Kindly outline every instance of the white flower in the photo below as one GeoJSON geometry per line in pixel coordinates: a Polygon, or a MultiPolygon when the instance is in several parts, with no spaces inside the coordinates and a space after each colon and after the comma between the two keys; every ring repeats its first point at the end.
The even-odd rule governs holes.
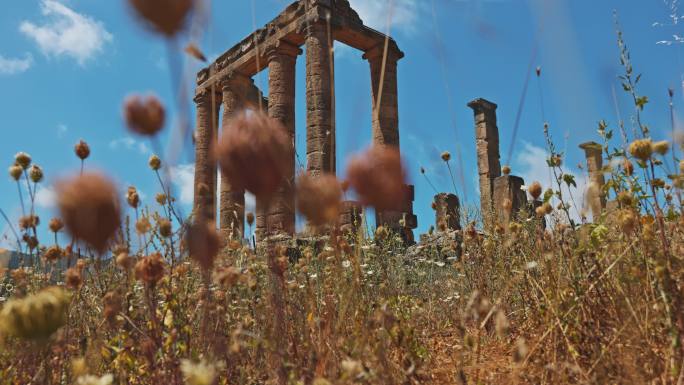
{"type": "Polygon", "coordinates": [[[218,373],[224,366],[223,362],[213,363],[208,363],[203,360],[197,363],[193,363],[192,361],[186,359],[182,359],[180,367],[187,385],[212,385],[217,377],[218,373]]]}
{"type": "Polygon", "coordinates": [[[110,374],[106,374],[105,376],[99,377],[91,375],[84,375],[77,378],[76,385],[111,385],[113,381],[113,376],[110,374]]]}
{"type": "Polygon", "coordinates": [[[351,266],[351,262],[348,260],[346,260],[342,262],[342,266],[345,268],[349,268],[351,266]]]}
{"type": "Polygon", "coordinates": [[[535,261],[531,261],[526,264],[526,269],[530,270],[536,268],[538,265],[539,264],[535,261]]]}

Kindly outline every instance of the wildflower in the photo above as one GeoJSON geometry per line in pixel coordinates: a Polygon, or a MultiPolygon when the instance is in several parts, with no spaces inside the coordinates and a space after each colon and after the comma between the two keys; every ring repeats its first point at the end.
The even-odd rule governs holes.
{"type": "Polygon", "coordinates": [[[66,323],[67,309],[70,299],[68,293],[60,287],[53,286],[21,299],[14,299],[7,302],[0,312],[0,330],[9,335],[26,339],[46,339],[66,323]]]}
{"type": "Polygon", "coordinates": [[[541,184],[537,181],[535,181],[528,187],[528,191],[531,196],[534,200],[536,200],[540,197],[542,192],[542,188],[541,184]]]}
{"type": "Polygon", "coordinates": [[[141,235],[144,234],[148,233],[151,229],[151,224],[149,220],[146,216],[144,216],[137,220],[135,224],[136,232],[141,235]]]}
{"type": "Polygon", "coordinates": [[[197,221],[188,228],[186,236],[186,242],[189,249],[190,257],[196,261],[204,270],[210,270],[212,267],[220,246],[220,240],[214,226],[207,222],[197,221]]]}
{"type": "Polygon", "coordinates": [[[195,3],[195,0],[129,0],[130,4],[137,13],[138,17],[152,29],[168,37],[173,36],[184,28],[188,14],[190,13],[195,3]]]}
{"type": "Polygon", "coordinates": [[[626,175],[629,176],[633,175],[634,169],[634,167],[632,163],[629,159],[625,158],[625,159],[623,162],[623,168],[625,172],[626,175]]]}
{"type": "Polygon", "coordinates": [[[652,148],[653,146],[653,151],[661,155],[666,155],[669,150],[670,144],[668,141],[664,140],[653,143],[652,148]]]}
{"type": "Polygon", "coordinates": [[[29,171],[29,177],[33,183],[38,183],[43,179],[44,173],[43,175],[43,171],[39,166],[34,164],[35,165],[32,165],[29,171]]]}
{"type": "Polygon", "coordinates": [[[23,170],[21,166],[15,164],[14,166],[9,167],[9,174],[16,182],[20,179],[23,172],[23,170]]]}
{"type": "Polygon", "coordinates": [[[183,375],[184,379],[188,385],[212,385],[219,373],[223,370],[224,366],[223,362],[209,363],[203,360],[197,363],[193,363],[192,361],[185,359],[181,360],[180,368],[183,375]]]}
{"type": "Polygon", "coordinates": [[[82,284],[82,280],[81,269],[76,267],[72,267],[67,269],[65,273],[65,282],[67,287],[75,290],[79,288],[82,284]]]}
{"type": "Polygon", "coordinates": [[[78,177],[60,182],[56,185],[58,194],[58,206],[67,229],[75,238],[82,239],[100,253],[104,252],[109,241],[120,226],[120,209],[115,186],[110,180],[101,174],[93,173],[86,173],[78,177]]]}
{"type": "Polygon", "coordinates": [[[123,270],[127,270],[131,268],[133,265],[134,260],[130,257],[128,253],[124,251],[123,251],[119,253],[118,253],[115,259],[115,262],[118,267],[123,270]]]}
{"type": "Polygon", "coordinates": [[[48,226],[50,230],[51,231],[55,233],[61,231],[64,226],[64,224],[62,220],[58,218],[52,218],[49,223],[48,226]]]}
{"type": "Polygon", "coordinates": [[[158,219],[159,234],[163,237],[167,238],[171,236],[173,231],[171,221],[165,218],[158,219]]]}
{"type": "Polygon", "coordinates": [[[619,211],[618,216],[618,222],[625,233],[631,233],[635,229],[638,224],[638,220],[633,210],[629,209],[624,209],[619,211]]]}
{"type": "Polygon", "coordinates": [[[223,177],[227,179],[235,189],[245,189],[267,200],[283,182],[293,150],[291,141],[284,126],[278,121],[261,112],[257,112],[250,114],[243,112],[230,120],[224,128],[222,137],[215,149],[215,154],[220,165],[223,177]]]}
{"type": "Polygon", "coordinates": [[[332,223],[336,221],[339,213],[342,195],[340,184],[335,176],[330,174],[325,174],[317,177],[306,174],[302,174],[298,179],[296,186],[297,190],[296,201],[297,207],[302,214],[313,224],[319,226],[328,223],[332,223]]]}
{"type": "Polygon", "coordinates": [[[362,204],[373,206],[378,210],[401,210],[406,203],[408,192],[405,182],[406,173],[401,160],[398,148],[383,146],[374,146],[363,153],[355,156],[349,161],[347,169],[347,179],[358,194],[362,204]]]}
{"type": "Polygon", "coordinates": [[[653,148],[651,139],[649,138],[647,139],[639,139],[634,141],[630,144],[628,149],[631,155],[635,158],[644,161],[649,160],[653,152],[653,148]]]}
{"type": "Polygon", "coordinates": [[[74,150],[76,155],[79,159],[84,160],[89,157],[90,153],[90,148],[88,144],[83,140],[81,140],[75,145],[74,150]]]}
{"type": "Polygon", "coordinates": [[[122,308],[122,299],[118,292],[114,291],[109,291],[103,298],[103,314],[106,320],[112,325],[115,321],[117,316],[120,312],[122,308]]]}
{"type": "Polygon", "coordinates": [[[133,186],[129,186],[127,192],[126,199],[130,207],[137,209],[139,205],[140,201],[140,198],[136,188],[133,186]]]}
{"type": "Polygon", "coordinates": [[[159,205],[163,206],[166,204],[167,200],[167,195],[162,193],[158,193],[155,198],[156,201],[159,205]]]}
{"type": "Polygon", "coordinates": [[[165,110],[159,99],[153,95],[142,97],[137,95],[133,95],[126,98],[124,102],[124,115],[126,123],[130,130],[138,134],[148,136],[152,136],[156,134],[163,128],[165,120],[165,110]]]}
{"type": "Polygon", "coordinates": [[[53,245],[46,250],[43,255],[44,259],[49,262],[54,262],[60,259],[64,256],[64,252],[63,251],[59,246],[55,245],[53,245]]]}
{"type": "Polygon", "coordinates": [[[250,212],[249,211],[246,215],[246,219],[247,223],[250,227],[254,224],[255,218],[254,213],[250,212]]]}
{"type": "Polygon", "coordinates": [[[27,215],[19,218],[19,227],[21,230],[25,230],[38,227],[40,223],[40,218],[36,215],[27,215]]]}
{"type": "Polygon", "coordinates": [[[110,374],[106,374],[105,376],[99,377],[92,375],[85,375],[78,377],[76,381],[76,385],[111,385],[113,382],[113,376],[110,374]]]}
{"type": "Polygon", "coordinates": [[[447,162],[451,159],[451,155],[450,152],[446,151],[445,151],[441,153],[441,159],[446,162],[447,162]]]}
{"type": "Polygon", "coordinates": [[[504,176],[505,175],[509,175],[511,171],[511,170],[510,166],[506,165],[504,165],[501,170],[504,176]]]}
{"type": "Polygon", "coordinates": [[[155,171],[159,170],[161,167],[161,159],[156,155],[152,155],[149,159],[148,163],[151,169],[155,171]]]}
{"type": "Polygon", "coordinates": [[[25,170],[29,167],[31,163],[31,159],[30,155],[24,152],[20,152],[15,155],[15,161],[16,165],[20,166],[23,170],[25,170]]]}
{"type": "Polygon", "coordinates": [[[140,280],[153,287],[159,280],[161,280],[164,274],[165,264],[160,253],[154,253],[142,258],[135,264],[135,273],[136,279],[140,280]]]}

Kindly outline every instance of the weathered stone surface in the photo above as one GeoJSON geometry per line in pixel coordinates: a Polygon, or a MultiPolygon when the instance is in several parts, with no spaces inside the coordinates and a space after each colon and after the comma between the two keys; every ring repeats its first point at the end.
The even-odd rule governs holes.
{"type": "Polygon", "coordinates": [[[520,188],[524,185],[524,180],[520,177],[508,175],[504,175],[493,180],[493,190],[494,212],[499,224],[506,224],[515,219],[520,210],[528,207],[527,202],[527,193],[520,188]],[[506,208],[507,202],[511,203],[510,208],[506,208]]]}
{"type": "Polygon", "coordinates": [[[333,94],[334,64],[332,46],[332,35],[324,22],[310,24],[306,29],[306,90],[307,112],[307,169],[310,174],[316,176],[326,173],[334,174],[336,170],[335,155],[334,100],[333,94]]]}
{"type": "Polygon", "coordinates": [[[216,202],[217,166],[211,152],[218,133],[218,126],[219,106],[222,98],[214,92],[203,92],[196,95],[195,100],[197,107],[197,116],[195,136],[195,152],[194,201],[193,211],[196,218],[203,218],[215,224],[216,220],[216,202]]]}
{"type": "Polygon", "coordinates": [[[501,175],[501,171],[499,147],[499,134],[497,124],[496,111],[497,105],[484,99],[480,98],[469,102],[468,106],[474,110],[478,168],[480,191],[480,199],[482,215],[486,226],[488,225],[488,218],[494,207],[492,199],[493,189],[493,180],[501,175]]]}
{"type": "Polygon", "coordinates": [[[606,207],[606,198],[603,192],[603,188],[605,184],[605,180],[602,169],[603,165],[602,151],[603,149],[601,145],[595,142],[587,142],[579,145],[579,147],[585,151],[588,174],[589,172],[590,189],[594,190],[587,198],[590,207],[592,211],[593,218],[598,218],[606,207]]]}
{"type": "Polygon", "coordinates": [[[435,209],[435,223],[438,231],[457,230],[461,229],[460,220],[460,203],[458,198],[456,195],[448,193],[441,193],[434,196],[435,209]]]}

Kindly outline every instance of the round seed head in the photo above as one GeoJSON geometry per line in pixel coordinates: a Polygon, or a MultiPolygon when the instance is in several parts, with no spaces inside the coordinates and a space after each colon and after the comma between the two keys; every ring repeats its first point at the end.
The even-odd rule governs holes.
{"type": "Polygon", "coordinates": [[[30,166],[31,162],[31,156],[24,152],[20,152],[15,155],[15,163],[25,170],[26,169],[30,166]]]}
{"type": "Polygon", "coordinates": [[[249,226],[251,226],[254,224],[255,218],[254,213],[250,212],[249,211],[246,215],[246,220],[249,226]]]}
{"type": "Polygon", "coordinates": [[[441,157],[443,161],[448,162],[451,158],[451,156],[450,152],[446,151],[444,151],[443,153],[442,151],[441,157]]]}
{"type": "Polygon", "coordinates": [[[542,188],[541,184],[537,181],[535,181],[529,186],[528,191],[531,197],[535,200],[536,200],[540,197],[542,192],[542,188]]]}
{"type": "Polygon", "coordinates": [[[149,160],[149,162],[148,162],[151,169],[155,171],[159,170],[161,167],[161,159],[156,155],[152,155],[149,160]]]}
{"type": "Polygon", "coordinates": [[[64,224],[62,220],[58,218],[52,218],[49,223],[49,228],[52,232],[56,233],[62,230],[64,226],[64,224]]]}
{"type": "Polygon", "coordinates": [[[340,208],[342,195],[342,190],[339,182],[335,176],[330,174],[326,174],[316,177],[306,174],[302,174],[298,179],[296,186],[297,190],[296,203],[298,209],[313,225],[320,226],[326,224],[333,223],[337,221],[340,208]]]}
{"type": "Polygon", "coordinates": [[[511,171],[511,170],[510,166],[506,165],[504,165],[501,170],[504,176],[505,175],[509,175],[511,171]]]}
{"type": "Polygon", "coordinates": [[[29,176],[32,182],[37,183],[38,183],[43,179],[44,173],[43,175],[43,170],[38,166],[34,164],[35,165],[32,165],[29,171],[29,176]]]}
{"type": "Polygon", "coordinates": [[[644,161],[649,160],[653,152],[653,146],[652,142],[650,138],[646,139],[639,139],[634,141],[630,144],[628,149],[631,155],[635,158],[644,161]]]}
{"type": "Polygon", "coordinates": [[[9,174],[16,182],[20,179],[23,172],[23,168],[20,166],[16,164],[10,167],[9,168],[9,174]]]}
{"type": "Polygon", "coordinates": [[[142,97],[138,95],[133,95],[126,98],[124,105],[124,115],[126,123],[129,129],[135,133],[146,136],[154,136],[163,128],[165,120],[165,110],[159,99],[153,95],[142,97]]]}
{"type": "Polygon", "coordinates": [[[398,148],[389,146],[373,146],[366,151],[351,158],[347,167],[347,180],[357,193],[362,204],[374,207],[378,210],[402,210],[405,206],[409,193],[406,183],[406,174],[398,148]]]}
{"type": "Polygon", "coordinates": [[[81,140],[75,145],[74,150],[76,155],[79,159],[84,160],[88,158],[90,154],[90,148],[88,144],[83,140],[81,140]]]}

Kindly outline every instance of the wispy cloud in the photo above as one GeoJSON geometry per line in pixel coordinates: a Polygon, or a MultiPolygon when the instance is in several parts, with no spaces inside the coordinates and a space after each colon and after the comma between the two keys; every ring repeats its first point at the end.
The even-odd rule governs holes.
{"type": "Polygon", "coordinates": [[[53,186],[39,186],[36,191],[35,198],[35,202],[36,206],[40,208],[51,209],[56,206],[56,194],[53,186]]]}
{"type": "Polygon", "coordinates": [[[110,141],[109,146],[112,150],[124,149],[134,151],[138,151],[139,153],[144,155],[151,154],[151,150],[145,142],[140,141],[128,136],[120,138],[110,141]]]}
{"type": "Polygon", "coordinates": [[[22,73],[26,71],[31,67],[33,63],[33,59],[32,55],[27,53],[23,58],[7,58],[1,55],[0,56],[0,75],[12,75],[22,73]]]}
{"type": "Polygon", "coordinates": [[[359,14],[365,25],[376,29],[380,31],[386,31],[389,19],[391,19],[391,31],[398,31],[411,34],[417,30],[417,24],[421,17],[421,12],[423,3],[418,0],[395,0],[391,1],[383,0],[350,0],[351,5],[359,14]]]}
{"type": "Polygon", "coordinates": [[[61,138],[65,135],[68,130],[68,129],[67,125],[61,123],[57,125],[57,135],[60,139],[61,138]]]}
{"type": "Polygon", "coordinates": [[[59,2],[54,0],[41,0],[41,11],[46,19],[43,24],[38,24],[28,21],[23,21],[20,25],[19,30],[31,39],[35,41],[41,51],[48,56],[66,56],[75,59],[81,66],[104,50],[104,46],[113,40],[112,34],[106,30],[103,24],[89,16],[78,13],[59,2]]]}
{"type": "Polygon", "coordinates": [[[190,205],[193,203],[194,193],[194,164],[181,164],[170,168],[170,175],[173,183],[180,192],[180,202],[185,205],[190,205]]]}

